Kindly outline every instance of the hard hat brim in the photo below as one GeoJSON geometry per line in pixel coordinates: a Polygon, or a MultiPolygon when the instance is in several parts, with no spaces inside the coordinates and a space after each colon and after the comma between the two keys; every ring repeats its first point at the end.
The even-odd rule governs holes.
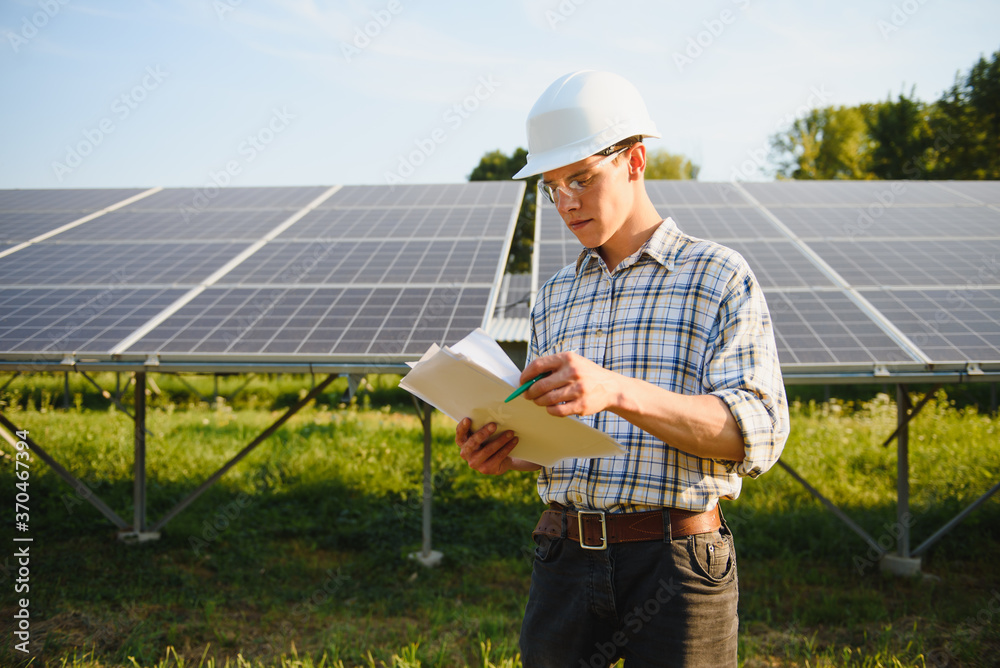
{"type": "Polygon", "coordinates": [[[511,179],[522,179],[567,166],[596,154],[628,137],[639,135],[643,138],[649,137],[660,138],[660,134],[654,130],[648,130],[643,133],[630,134],[626,137],[620,137],[604,145],[593,145],[585,147],[563,147],[536,155],[529,152],[526,165],[515,174],[511,179]]]}

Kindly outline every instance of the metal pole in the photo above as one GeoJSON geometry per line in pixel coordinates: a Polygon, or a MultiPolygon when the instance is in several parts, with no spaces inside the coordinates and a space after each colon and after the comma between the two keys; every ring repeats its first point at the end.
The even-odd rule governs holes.
{"type": "Polygon", "coordinates": [[[897,384],[897,435],[897,521],[900,533],[897,549],[899,557],[910,558],[909,545],[910,541],[909,522],[909,490],[908,467],[908,428],[909,416],[906,408],[909,404],[906,385],[897,384]]]}
{"type": "Polygon", "coordinates": [[[64,409],[68,411],[70,403],[69,371],[64,371],[64,409]]]}
{"type": "Polygon", "coordinates": [[[879,555],[884,554],[884,551],[872,537],[862,528],[849,517],[839,508],[812,486],[800,475],[786,463],[779,459],[776,463],[785,470],[813,496],[819,500],[825,507],[842,521],[853,531],[860,537],[879,555]]]}
{"type": "Polygon", "coordinates": [[[134,510],[133,531],[137,533],[145,533],[146,525],[146,502],[145,431],[145,390],[146,372],[136,372],[135,377],[135,385],[134,466],[134,510]]]}
{"type": "MultiPolygon", "coordinates": [[[[55,473],[74,489],[80,498],[89,502],[108,519],[120,529],[126,529],[128,524],[109,507],[80,480],[71,474],[54,459],[42,448],[29,437],[18,439],[25,441],[31,451],[52,468],[55,473]]],[[[9,420],[0,411],[0,423],[12,434],[16,434],[20,429],[9,420]]],[[[0,431],[0,435],[9,440],[7,432],[0,431]]],[[[16,440],[11,443],[12,447],[16,440]]]]}
{"type": "Polygon", "coordinates": [[[432,441],[431,428],[433,407],[423,404],[422,421],[424,436],[423,479],[423,515],[422,530],[423,536],[422,553],[425,558],[430,556],[432,549],[431,537],[432,499],[431,461],[432,441]]]}
{"type": "Polygon", "coordinates": [[[966,517],[1000,489],[1000,483],[997,484],[971,504],[950,521],[941,528],[914,550],[913,555],[917,556],[922,554],[938,540],[962,521],[966,517]]]}
{"type": "MultiPolygon", "coordinates": [[[[102,396],[112,401],[119,410],[135,421],[136,417],[132,415],[118,399],[105,390],[84,371],[80,370],[79,373],[100,391],[102,396]]],[[[143,392],[142,396],[145,397],[145,393],[143,392]]],[[[137,424],[141,424],[138,421],[137,424]]]]}

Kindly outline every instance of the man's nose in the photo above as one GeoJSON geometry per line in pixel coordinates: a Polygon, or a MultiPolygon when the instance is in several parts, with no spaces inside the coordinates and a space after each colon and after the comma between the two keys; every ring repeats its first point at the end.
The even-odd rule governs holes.
{"type": "Polygon", "coordinates": [[[555,190],[556,206],[560,212],[576,210],[579,206],[579,195],[561,187],[555,190]]]}

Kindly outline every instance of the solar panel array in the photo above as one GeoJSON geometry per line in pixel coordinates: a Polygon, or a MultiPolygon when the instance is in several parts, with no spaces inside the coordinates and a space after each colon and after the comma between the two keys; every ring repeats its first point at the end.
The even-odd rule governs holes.
{"type": "MultiPolygon", "coordinates": [[[[683,232],[734,248],[746,258],[766,294],[774,323],[780,359],[787,377],[862,372],[880,374],[951,370],[972,374],[1000,368],[1000,182],[896,182],[878,181],[786,182],[730,184],[683,181],[648,181],[647,190],[659,213],[671,217],[683,232]]],[[[575,262],[582,248],[551,205],[540,206],[537,257],[539,285],[564,266],[575,262]]]]}
{"type": "Polygon", "coordinates": [[[523,184],[494,182],[441,185],[53,191],[0,191],[0,360],[57,359],[69,355],[100,359],[220,360],[235,354],[245,359],[381,362],[420,356],[430,344],[453,342],[489,319],[523,191],[523,184]]]}

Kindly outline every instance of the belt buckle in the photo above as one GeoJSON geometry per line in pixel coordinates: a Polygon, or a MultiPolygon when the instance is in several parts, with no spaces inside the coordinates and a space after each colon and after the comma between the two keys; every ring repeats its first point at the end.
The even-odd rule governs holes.
{"type": "Polygon", "coordinates": [[[605,511],[601,510],[577,510],[578,519],[579,539],[580,548],[594,550],[605,550],[607,547],[607,528],[605,515],[605,511]],[[602,543],[599,545],[589,545],[585,543],[585,537],[583,523],[584,515],[594,515],[599,518],[602,531],[602,543]]]}

